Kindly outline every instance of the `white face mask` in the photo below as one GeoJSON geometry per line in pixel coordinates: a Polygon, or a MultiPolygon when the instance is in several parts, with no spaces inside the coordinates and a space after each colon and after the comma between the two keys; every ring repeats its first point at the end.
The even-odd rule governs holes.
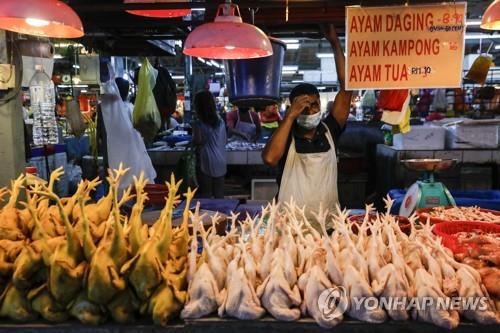
{"type": "Polygon", "coordinates": [[[302,115],[302,114],[298,116],[297,121],[298,125],[307,130],[310,130],[316,128],[319,124],[321,120],[321,112],[318,112],[312,115],[302,115]]]}

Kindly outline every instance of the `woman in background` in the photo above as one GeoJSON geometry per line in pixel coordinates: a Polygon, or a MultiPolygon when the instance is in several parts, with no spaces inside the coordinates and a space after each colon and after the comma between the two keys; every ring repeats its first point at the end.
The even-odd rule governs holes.
{"type": "Polygon", "coordinates": [[[196,93],[194,100],[194,108],[199,122],[193,123],[193,143],[197,146],[198,166],[199,196],[203,198],[223,198],[224,194],[223,190],[224,186],[224,181],[227,168],[226,152],[225,147],[227,140],[225,125],[221,118],[217,115],[215,100],[211,92],[206,90],[196,93]]]}

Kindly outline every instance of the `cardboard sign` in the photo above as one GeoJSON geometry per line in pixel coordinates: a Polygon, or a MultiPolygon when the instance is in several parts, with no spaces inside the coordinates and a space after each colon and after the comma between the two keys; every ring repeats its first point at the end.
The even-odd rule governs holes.
{"type": "Polygon", "coordinates": [[[346,90],[369,89],[437,88],[448,88],[459,87],[462,79],[462,69],[466,12],[466,3],[455,3],[451,2],[446,4],[378,7],[366,7],[352,6],[346,7],[346,90]]]}

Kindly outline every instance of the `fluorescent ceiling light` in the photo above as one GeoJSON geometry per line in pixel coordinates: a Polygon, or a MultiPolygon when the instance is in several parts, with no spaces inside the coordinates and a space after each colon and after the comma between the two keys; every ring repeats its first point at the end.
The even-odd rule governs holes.
{"type": "Polygon", "coordinates": [[[186,79],[185,78],[185,76],[183,75],[174,75],[173,74],[172,79],[177,80],[175,79],[180,80],[186,79]]]}
{"type": "Polygon", "coordinates": [[[216,67],[220,69],[224,67],[223,64],[216,62],[218,61],[210,60],[209,62],[211,65],[216,67]]]}
{"type": "Polygon", "coordinates": [[[75,64],[72,66],[72,67],[76,69],[80,69],[80,66],[75,64]]]}
{"type": "Polygon", "coordinates": [[[294,65],[287,65],[289,66],[284,66],[282,67],[282,71],[296,71],[298,70],[298,66],[294,65]]]}
{"type": "Polygon", "coordinates": [[[54,57],[52,58],[57,59],[63,59],[64,57],[60,54],[54,54],[54,57]]]}
{"type": "Polygon", "coordinates": [[[203,11],[203,12],[207,10],[204,8],[192,8],[192,11],[203,11]]]}
{"type": "Polygon", "coordinates": [[[223,76],[226,74],[223,72],[216,72],[215,75],[218,76],[223,76]]]}
{"type": "Polygon", "coordinates": [[[80,84],[69,85],[65,84],[61,84],[57,86],[60,88],[71,88],[69,87],[78,88],[88,88],[88,85],[83,85],[85,84],[79,85],[80,84]]]}
{"type": "Polygon", "coordinates": [[[287,44],[287,50],[295,50],[299,49],[300,45],[301,44],[296,43],[298,44],[287,44]]]}
{"type": "Polygon", "coordinates": [[[299,40],[297,39],[282,39],[283,42],[287,44],[294,44],[299,43],[299,40]]]}
{"type": "Polygon", "coordinates": [[[285,75],[294,75],[298,72],[294,71],[282,71],[282,74],[285,75]]]}
{"type": "Polygon", "coordinates": [[[301,80],[293,80],[290,82],[295,83],[302,83],[305,81],[301,80]]]}
{"type": "Polygon", "coordinates": [[[327,87],[321,86],[316,88],[319,90],[325,90],[326,88],[327,87]]]}
{"type": "Polygon", "coordinates": [[[333,54],[334,53],[318,53],[315,55],[319,58],[332,58],[334,57],[333,54]]]}
{"type": "Polygon", "coordinates": [[[198,57],[197,56],[197,60],[205,64],[206,62],[206,60],[202,58],[198,57]]]}
{"type": "Polygon", "coordinates": [[[488,34],[466,34],[465,37],[465,39],[470,39],[468,40],[477,39],[500,39],[500,34],[496,34],[492,35],[488,34]]]}
{"type": "Polygon", "coordinates": [[[500,44],[499,44],[495,46],[495,49],[498,50],[500,49],[500,44]]]}
{"type": "Polygon", "coordinates": [[[481,20],[467,20],[466,23],[467,26],[479,26],[481,24],[481,20]]]}

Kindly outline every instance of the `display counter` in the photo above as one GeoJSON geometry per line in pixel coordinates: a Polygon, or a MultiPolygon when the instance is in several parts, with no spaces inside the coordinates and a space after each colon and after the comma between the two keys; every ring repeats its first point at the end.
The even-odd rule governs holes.
{"type": "Polygon", "coordinates": [[[453,169],[437,174],[438,180],[444,182],[449,189],[466,190],[477,189],[488,190],[496,187],[495,180],[498,176],[498,165],[500,165],[500,149],[466,149],[456,150],[452,149],[436,150],[400,150],[380,143],[377,147],[376,170],[377,168],[377,192],[386,194],[390,189],[401,188],[406,188],[422,176],[417,172],[405,169],[401,161],[407,159],[420,159],[425,158],[434,159],[455,159],[458,161],[457,166],[453,169]]]}
{"type": "MultiPolygon", "coordinates": [[[[227,151],[227,157],[228,165],[262,165],[264,164],[261,157],[262,150],[255,151],[227,151]]],[[[148,150],[148,153],[151,158],[152,162],[155,167],[174,167],[178,162],[184,151],[174,150],[148,150]]]]}
{"type": "MultiPolygon", "coordinates": [[[[214,317],[182,322],[175,322],[165,327],[154,326],[150,323],[145,323],[129,325],[122,325],[110,324],[93,327],[74,322],[52,325],[44,322],[27,324],[11,323],[0,324],[0,333],[14,332],[33,333],[41,332],[48,333],[113,333],[117,332],[128,333],[167,333],[171,332],[186,333],[230,333],[234,332],[243,333],[253,333],[258,331],[267,333],[276,332],[299,333],[307,332],[312,333],[321,333],[329,331],[318,326],[312,319],[308,318],[293,322],[280,322],[268,317],[255,321],[243,321],[231,319],[222,319],[214,317]]],[[[391,321],[380,324],[373,324],[350,320],[346,320],[332,329],[337,333],[424,333],[451,332],[458,333],[474,333],[480,330],[483,333],[496,333],[500,329],[498,325],[484,326],[469,322],[462,323],[455,329],[451,331],[429,324],[411,321],[403,321],[399,322],[391,321]]]]}

